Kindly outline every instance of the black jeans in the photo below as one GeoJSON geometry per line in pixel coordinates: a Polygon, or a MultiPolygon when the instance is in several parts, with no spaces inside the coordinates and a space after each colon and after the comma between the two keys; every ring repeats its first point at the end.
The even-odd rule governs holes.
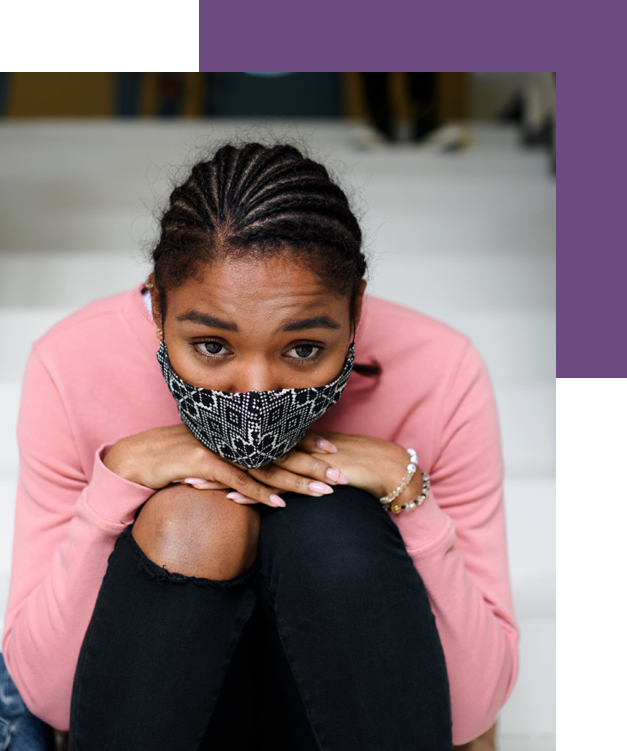
{"type": "Polygon", "coordinates": [[[177,751],[270,748],[287,750],[448,751],[452,748],[449,689],[444,657],[425,588],[405,548],[396,526],[371,495],[351,487],[337,487],[331,497],[313,498],[286,493],[286,509],[263,508],[257,561],[252,570],[238,580],[219,582],[168,573],[147,559],[127,530],[116,542],[81,651],[73,687],[69,751],[177,751]]]}

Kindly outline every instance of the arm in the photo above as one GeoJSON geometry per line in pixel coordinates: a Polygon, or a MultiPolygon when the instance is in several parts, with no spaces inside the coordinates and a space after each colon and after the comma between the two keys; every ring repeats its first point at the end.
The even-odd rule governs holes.
{"type": "MultiPolygon", "coordinates": [[[[405,415],[400,428],[387,439],[317,430],[302,442],[301,449],[316,455],[315,440],[319,434],[336,444],[338,453],[328,458],[347,475],[350,483],[380,498],[399,484],[408,458],[403,446],[417,448],[432,479],[432,492],[420,507],[390,515],[397,524],[416,567],[428,591],[447,662],[452,702],[454,743],[461,744],[474,739],[490,727],[513,687],[517,666],[517,630],[514,618],[508,578],[502,496],[502,466],[498,420],[488,373],[476,351],[465,339],[449,371],[448,382],[438,389],[436,417],[425,422],[419,403],[405,415]],[[426,433],[426,425],[431,425],[431,434],[426,433]]],[[[417,498],[422,489],[419,472],[398,500],[403,503],[417,498]]],[[[296,458],[290,457],[287,464],[297,470],[296,458]]]]}
{"type": "MultiPolygon", "coordinates": [[[[87,457],[76,443],[76,409],[69,412],[53,376],[35,348],[27,366],[18,429],[21,463],[17,499],[11,588],[2,648],[11,675],[27,705],[35,715],[59,729],[68,728],[72,683],[78,656],[115,541],[155,489],[164,487],[178,478],[205,478],[202,488],[221,487],[233,488],[274,506],[272,490],[202,447],[183,425],[164,426],[123,438],[111,446],[101,446],[95,456],[87,457]]],[[[299,486],[306,478],[288,475],[286,489],[299,486]]],[[[321,478],[328,465],[319,462],[321,478]]],[[[303,487],[303,492],[316,493],[303,487]]]]}
{"type": "MultiPolygon", "coordinates": [[[[434,460],[430,470],[433,492],[423,506],[394,516],[410,554],[428,590],[445,654],[449,676],[453,714],[453,736],[455,744],[462,744],[478,736],[491,726],[513,688],[517,669],[517,629],[513,613],[508,575],[502,495],[502,464],[498,420],[489,376],[477,352],[468,344],[444,393],[434,437],[434,460]]],[[[420,424],[411,427],[419,435],[420,424]]]]}
{"type": "Polygon", "coordinates": [[[102,449],[97,452],[92,467],[81,467],[70,424],[61,398],[51,377],[35,352],[30,357],[25,377],[18,429],[21,462],[18,488],[11,586],[2,650],[10,673],[31,712],[60,730],[68,727],[71,690],[78,655],[115,540],[132,519],[136,510],[154,491],[123,479],[108,470],[101,461],[102,449]]]}

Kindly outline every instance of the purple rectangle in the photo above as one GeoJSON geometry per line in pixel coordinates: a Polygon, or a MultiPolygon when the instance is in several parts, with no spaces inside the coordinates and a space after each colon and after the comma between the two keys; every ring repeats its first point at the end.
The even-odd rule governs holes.
{"type": "Polygon", "coordinates": [[[557,376],[562,377],[619,377],[627,375],[627,352],[622,335],[627,305],[623,289],[627,263],[622,216],[625,191],[621,181],[624,164],[625,85],[619,52],[623,49],[621,6],[602,3],[592,6],[543,2],[421,3],[296,3],[284,1],[246,4],[200,2],[200,71],[301,71],[392,70],[559,71],[559,113],[560,187],[558,201],[558,249],[557,376]]]}
{"type": "Polygon", "coordinates": [[[274,0],[270,2],[218,3],[200,0],[200,71],[318,71],[429,70],[452,71],[463,70],[494,71],[555,70],[562,42],[562,27],[557,24],[559,10],[556,3],[534,1],[525,3],[467,2],[332,2],[325,0],[303,3],[274,0]]]}

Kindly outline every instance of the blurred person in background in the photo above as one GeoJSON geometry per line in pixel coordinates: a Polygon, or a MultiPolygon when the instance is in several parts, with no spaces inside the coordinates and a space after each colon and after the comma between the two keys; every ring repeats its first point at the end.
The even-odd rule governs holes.
{"type": "MultiPolygon", "coordinates": [[[[409,83],[409,94],[413,119],[411,126],[410,139],[418,142],[423,140],[439,127],[440,123],[436,111],[435,95],[436,91],[436,72],[407,72],[409,83]]],[[[388,141],[393,141],[398,138],[392,116],[392,111],[390,99],[390,72],[368,72],[362,73],[367,103],[370,110],[373,124],[379,133],[388,141]]]]}

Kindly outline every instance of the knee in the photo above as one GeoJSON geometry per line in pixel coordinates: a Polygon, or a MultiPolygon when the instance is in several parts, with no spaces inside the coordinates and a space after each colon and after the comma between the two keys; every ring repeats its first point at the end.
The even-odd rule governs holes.
{"type": "Polygon", "coordinates": [[[347,622],[354,622],[353,614],[360,613],[366,619],[375,618],[384,603],[406,602],[408,597],[420,603],[420,612],[430,613],[427,594],[396,525],[374,497],[355,488],[335,489],[334,495],[317,498],[285,494],[286,508],[262,514],[259,542],[259,558],[262,580],[269,583],[276,599],[285,608],[292,600],[302,605],[312,619],[321,618],[341,630],[347,622]],[[304,600],[298,593],[306,593],[306,605],[304,600]]]}
{"type": "Polygon", "coordinates": [[[260,555],[263,571],[280,573],[281,578],[296,578],[307,583],[312,591],[318,586],[332,586],[337,592],[346,589],[354,590],[362,585],[367,586],[391,560],[407,558],[407,554],[396,526],[371,495],[358,489],[338,487],[333,495],[316,498],[285,494],[286,508],[262,516],[260,539],[260,555]]]}
{"type": "Polygon", "coordinates": [[[256,556],[259,531],[259,514],[254,506],[241,506],[227,499],[223,491],[198,490],[182,485],[174,485],[159,491],[152,496],[141,510],[132,531],[133,538],[149,559],[170,572],[189,576],[226,581],[240,576],[252,566],[256,556]]]}

